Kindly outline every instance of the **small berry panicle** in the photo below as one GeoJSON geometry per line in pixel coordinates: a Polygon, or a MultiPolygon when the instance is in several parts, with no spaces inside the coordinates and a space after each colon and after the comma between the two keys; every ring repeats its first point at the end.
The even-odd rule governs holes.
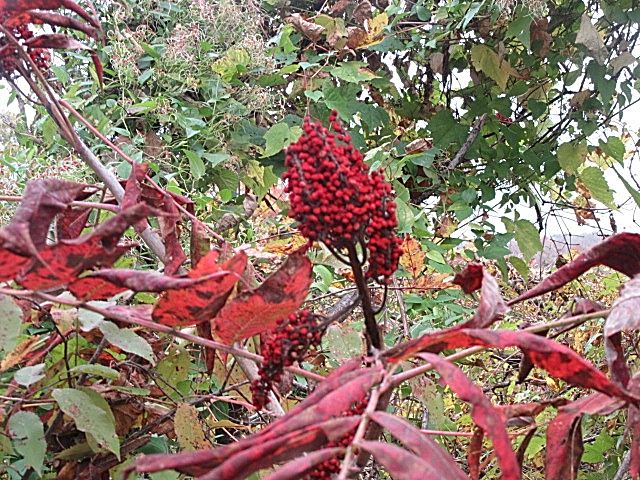
{"type": "MultiPolygon", "coordinates": [[[[18,58],[16,49],[9,46],[0,51],[0,75],[8,76],[16,70],[18,65],[18,58]]],[[[44,72],[49,70],[51,58],[50,53],[46,50],[41,48],[28,48],[27,53],[39,69],[44,72]]],[[[22,44],[30,40],[34,35],[27,24],[23,24],[11,29],[14,37],[22,44]]],[[[0,38],[0,47],[4,47],[9,44],[9,40],[3,35],[0,38]]],[[[6,14],[4,18],[0,18],[0,22],[6,20],[6,14]]]]}
{"type": "Polygon", "coordinates": [[[273,385],[281,381],[284,368],[290,366],[295,362],[301,360],[309,349],[319,346],[324,332],[324,327],[321,322],[322,317],[313,314],[307,310],[301,310],[280,321],[278,326],[261,346],[261,352],[265,360],[259,370],[259,378],[252,383],[251,387],[253,403],[256,408],[261,409],[267,402],[267,396],[273,385]]]}
{"type": "MultiPolygon", "coordinates": [[[[341,463],[344,456],[342,455],[324,461],[316,466],[314,470],[307,474],[304,480],[330,480],[334,474],[338,474],[341,468],[341,463]]],[[[348,447],[351,443],[355,435],[356,427],[352,431],[340,439],[327,444],[322,448],[348,447]]],[[[356,403],[347,411],[342,414],[341,417],[346,417],[363,414],[366,408],[367,403],[365,399],[356,403]]]]}
{"type": "Polygon", "coordinates": [[[284,176],[288,183],[286,189],[290,196],[290,216],[298,221],[301,234],[313,241],[317,240],[322,242],[334,251],[360,244],[367,250],[369,261],[368,277],[385,284],[396,270],[401,253],[401,240],[394,231],[397,226],[396,209],[390,184],[386,182],[381,171],[370,172],[360,151],[352,145],[351,138],[345,131],[334,110],[330,117],[331,131],[321,124],[305,119],[303,134],[297,142],[288,147],[286,154],[286,165],[288,169],[284,176]]]}

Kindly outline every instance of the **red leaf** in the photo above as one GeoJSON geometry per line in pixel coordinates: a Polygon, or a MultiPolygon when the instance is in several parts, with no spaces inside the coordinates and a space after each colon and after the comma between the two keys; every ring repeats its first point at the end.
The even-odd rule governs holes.
{"type": "Polygon", "coordinates": [[[114,296],[127,290],[125,287],[120,287],[104,279],[95,277],[84,277],[76,280],[69,284],[67,288],[78,300],[86,301],[95,300],[105,300],[114,296]]]}
{"type": "Polygon", "coordinates": [[[394,480],[422,480],[440,477],[446,472],[440,472],[434,469],[431,465],[421,458],[397,446],[376,441],[361,441],[356,445],[364,450],[372,454],[376,461],[380,463],[389,473],[394,480]]]}
{"type": "Polygon", "coordinates": [[[610,336],[623,331],[640,330],[640,275],[637,275],[626,284],[622,290],[619,297],[613,304],[611,311],[605,323],[605,335],[610,336]]]}
{"type": "Polygon", "coordinates": [[[565,265],[549,276],[539,284],[508,303],[510,305],[535,297],[559,288],[580,276],[594,266],[604,265],[632,277],[640,272],[640,234],[626,233],[615,234],[576,258],[576,259],[565,265]]]}
{"type": "MultiPolygon", "coordinates": [[[[356,428],[360,420],[359,415],[328,420],[320,424],[310,426],[284,435],[265,442],[261,442],[249,448],[244,449],[233,455],[219,466],[198,478],[202,480],[235,480],[244,478],[256,471],[293,458],[307,451],[317,449],[329,442],[339,439],[356,428]]],[[[188,469],[190,474],[199,474],[192,469],[188,469]]],[[[200,472],[201,465],[198,465],[198,472],[200,472]]]]}
{"type": "Polygon", "coordinates": [[[71,10],[99,29],[100,25],[99,22],[82,8],[79,4],[72,0],[0,0],[0,14],[5,14],[8,20],[16,16],[31,10],[56,10],[61,8],[65,8],[71,10]]]}
{"type": "Polygon", "coordinates": [[[172,274],[177,271],[187,258],[182,247],[180,242],[179,225],[181,218],[175,203],[169,195],[165,195],[165,199],[163,203],[163,210],[165,214],[159,217],[160,232],[165,244],[166,250],[165,267],[164,269],[165,273],[172,274]]]}
{"type": "Polygon", "coordinates": [[[24,193],[22,201],[9,224],[0,230],[0,246],[21,255],[30,256],[37,255],[37,251],[45,246],[51,222],[56,215],[66,209],[69,205],[84,188],[84,185],[55,179],[38,179],[28,183],[24,193]]]}
{"type": "Polygon", "coordinates": [[[613,376],[621,385],[626,386],[630,378],[630,372],[626,361],[622,344],[622,331],[640,330],[640,275],[637,275],[627,283],[622,290],[619,297],[614,301],[611,311],[606,320],[604,329],[605,337],[605,350],[608,363],[613,376]]]}
{"type": "Polygon", "coordinates": [[[91,208],[81,208],[67,207],[56,219],[56,231],[58,240],[73,239],[81,235],[86,225],[91,212],[91,208]]]}
{"type": "Polygon", "coordinates": [[[250,448],[255,444],[261,444],[283,436],[311,425],[323,422],[340,415],[355,403],[364,399],[372,387],[382,379],[382,373],[380,369],[369,368],[355,371],[349,371],[343,375],[332,376],[319,385],[322,386],[330,380],[330,386],[335,388],[321,390],[316,396],[316,391],[284,416],[280,418],[255,435],[242,439],[237,442],[214,449],[198,452],[188,452],[171,455],[149,455],[141,457],[136,460],[135,469],[138,473],[150,473],[168,469],[174,469],[187,472],[190,465],[195,465],[210,470],[237,452],[250,448]]]}
{"type": "Polygon", "coordinates": [[[478,263],[469,263],[463,270],[455,275],[452,283],[459,285],[466,294],[469,294],[481,288],[484,276],[484,268],[482,264],[478,263]]]}
{"type": "MultiPolygon", "coordinates": [[[[635,405],[630,405],[628,414],[627,429],[630,434],[631,439],[630,454],[630,464],[629,471],[632,479],[637,480],[640,478],[640,408],[635,405]]],[[[636,374],[629,382],[629,387],[632,392],[637,395],[640,395],[640,374],[636,374]]]]}
{"type": "Polygon", "coordinates": [[[405,447],[409,448],[427,462],[437,472],[447,472],[447,480],[467,480],[467,476],[456,463],[454,459],[433,440],[407,421],[396,416],[382,411],[375,411],[370,415],[371,419],[383,427],[388,431],[397,439],[401,441],[405,447]]]}
{"type": "Polygon", "coordinates": [[[597,390],[610,395],[634,401],[636,399],[619,386],[613,383],[599,370],[571,349],[555,341],[526,332],[521,332],[502,330],[464,329],[427,334],[396,349],[389,350],[392,361],[397,361],[420,351],[428,350],[438,352],[446,349],[465,348],[473,346],[481,346],[489,348],[498,348],[519,347],[527,354],[535,365],[546,370],[551,375],[564,380],[573,385],[597,390]]]}
{"type": "Polygon", "coordinates": [[[464,373],[456,366],[436,354],[422,353],[421,357],[433,365],[441,376],[443,381],[451,388],[458,397],[472,405],[471,415],[474,421],[492,440],[496,455],[501,467],[503,480],[519,480],[521,471],[506,430],[504,417],[490,402],[479,387],[472,383],[464,373]]]}
{"type": "Polygon", "coordinates": [[[76,279],[81,272],[100,266],[110,267],[114,261],[131,248],[131,245],[118,245],[118,241],[128,226],[155,212],[144,204],[139,204],[120,213],[101,224],[92,232],[76,239],[62,241],[57,244],[47,247],[39,253],[39,259],[34,261],[20,276],[17,280],[20,285],[33,290],[40,289],[46,289],[66,284],[76,279]]]}
{"type": "Polygon", "coordinates": [[[312,452],[303,457],[298,458],[292,461],[287,463],[274,472],[265,477],[264,480],[298,480],[305,477],[305,475],[315,469],[317,465],[327,460],[337,457],[343,453],[345,449],[339,448],[328,448],[312,452]]]}
{"type": "Polygon", "coordinates": [[[234,286],[246,268],[247,258],[244,253],[239,253],[224,264],[215,263],[218,257],[218,253],[212,251],[192,270],[188,274],[189,278],[196,279],[224,271],[230,272],[226,275],[214,278],[185,289],[177,290],[170,290],[163,293],[156,303],[152,315],[153,319],[161,324],[182,327],[195,325],[210,319],[220,310],[234,286]]]}
{"type": "Polygon", "coordinates": [[[0,281],[13,280],[16,276],[31,260],[31,258],[18,255],[8,250],[0,249],[0,281]]]}
{"type": "Polygon", "coordinates": [[[552,422],[548,425],[547,432],[546,461],[546,480],[572,480],[576,478],[583,450],[581,427],[581,419],[584,414],[608,414],[619,408],[625,403],[602,394],[593,394],[559,408],[558,414],[552,422]]]}
{"type": "MultiPolygon", "coordinates": [[[[564,313],[561,318],[566,318],[577,315],[591,313],[602,310],[604,308],[596,302],[585,299],[578,299],[572,309],[564,313]]],[[[528,355],[524,354],[521,359],[519,368],[518,379],[517,378],[518,383],[522,383],[526,378],[533,368],[534,366],[528,355]]],[[[546,337],[550,329],[546,329],[535,333],[537,336],[546,337]]]]}
{"type": "Polygon", "coordinates": [[[79,299],[97,299],[95,295],[102,293],[95,289],[101,286],[106,289],[109,295],[102,298],[108,298],[124,290],[131,290],[135,292],[160,292],[168,290],[185,289],[209,280],[226,276],[228,273],[224,271],[217,272],[203,277],[195,278],[183,278],[167,276],[160,273],[125,269],[104,269],[92,273],[69,284],[69,290],[79,299]]]}
{"type": "MultiPolygon", "coordinates": [[[[142,201],[140,184],[145,178],[148,168],[147,164],[133,163],[129,177],[126,182],[123,197],[121,203],[121,209],[123,210],[142,201]]],[[[146,219],[143,219],[135,225],[136,232],[140,233],[148,227],[148,223],[146,219]]]]}
{"type": "Polygon", "coordinates": [[[212,322],[212,332],[223,342],[228,344],[275,328],[278,321],[286,317],[298,309],[306,297],[311,281],[312,264],[303,252],[297,251],[288,257],[282,266],[256,289],[241,294],[223,308],[212,322]]]}
{"type": "Polygon", "coordinates": [[[478,264],[471,264],[462,272],[455,276],[454,284],[458,278],[458,284],[468,293],[465,288],[475,288],[478,278],[480,278],[481,286],[481,293],[480,304],[473,317],[468,321],[463,324],[458,326],[458,328],[486,328],[501,318],[509,309],[503,299],[498,285],[495,279],[488,273],[484,269],[482,265],[478,264]]]}

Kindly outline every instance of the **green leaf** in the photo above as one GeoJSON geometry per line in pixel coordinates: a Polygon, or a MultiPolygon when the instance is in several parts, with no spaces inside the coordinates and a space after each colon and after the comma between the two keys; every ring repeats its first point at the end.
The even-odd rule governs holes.
{"type": "Polygon", "coordinates": [[[215,62],[212,67],[213,71],[219,74],[222,79],[228,82],[232,80],[238,75],[246,72],[251,59],[247,51],[242,48],[232,48],[226,51],[224,56],[215,62]]]}
{"type": "Polygon", "coordinates": [[[323,97],[323,92],[321,91],[305,91],[304,94],[305,96],[315,102],[316,102],[321,98],[323,97]]]}
{"type": "Polygon", "coordinates": [[[272,126],[264,135],[266,143],[263,153],[262,158],[270,157],[281,151],[292,143],[296,142],[302,134],[302,129],[297,126],[290,127],[283,121],[272,126]]]}
{"type": "Polygon", "coordinates": [[[103,321],[98,326],[106,339],[113,345],[118,347],[126,352],[137,355],[147,360],[153,365],[155,362],[152,348],[147,341],[138,335],[133,330],[127,329],[121,329],[113,323],[108,321],[103,321]]]}
{"type": "Polygon", "coordinates": [[[609,187],[602,171],[599,168],[591,166],[586,168],[579,173],[579,178],[589,191],[594,199],[613,209],[617,208],[614,202],[614,198],[613,193],[609,187]]]}
{"type": "Polygon", "coordinates": [[[397,211],[398,223],[398,229],[399,233],[410,233],[412,229],[415,219],[414,213],[411,208],[407,203],[400,199],[396,198],[397,211]]]}
{"type": "Polygon", "coordinates": [[[350,121],[354,115],[358,112],[360,103],[356,100],[361,91],[361,87],[357,84],[349,83],[339,86],[334,86],[332,82],[330,80],[323,82],[323,92],[326,106],[331,110],[336,110],[343,121],[350,121]]]}
{"type": "Polygon", "coordinates": [[[505,38],[515,37],[519,39],[525,47],[529,50],[531,49],[530,32],[530,28],[533,18],[532,16],[526,8],[520,8],[517,16],[510,24],[505,34],[505,38]]]}
{"type": "Polygon", "coordinates": [[[44,370],[46,365],[43,363],[37,365],[24,367],[15,372],[14,376],[14,380],[20,385],[25,386],[29,386],[37,382],[45,377],[44,370]]]}
{"type": "Polygon", "coordinates": [[[190,365],[190,358],[188,352],[181,349],[172,352],[160,360],[156,368],[157,380],[159,386],[167,392],[168,396],[178,400],[181,396],[178,386],[181,382],[188,380],[188,373],[190,365]]]}
{"type": "Polygon", "coordinates": [[[601,141],[599,142],[599,146],[605,154],[611,157],[615,160],[621,163],[624,161],[624,156],[626,152],[625,146],[621,139],[617,137],[608,137],[607,141],[606,143],[601,141]]]}
{"type": "Polygon", "coordinates": [[[586,142],[574,143],[576,142],[569,142],[563,144],[558,147],[557,154],[558,161],[562,169],[569,174],[575,174],[578,168],[585,160],[588,154],[586,142]]]}
{"type": "Polygon", "coordinates": [[[73,419],[78,429],[91,435],[101,447],[105,448],[112,452],[120,459],[120,447],[119,440],[115,431],[115,423],[112,414],[109,409],[110,416],[104,409],[104,404],[100,405],[93,396],[81,390],[69,388],[55,389],[52,394],[58,405],[63,412],[73,419]]]}
{"type": "Polygon", "coordinates": [[[35,413],[26,411],[19,411],[10,417],[8,424],[9,433],[13,440],[13,445],[16,452],[23,456],[25,465],[32,468],[39,475],[41,475],[43,465],[47,446],[44,435],[44,428],[40,419],[35,413]]]}
{"type": "Polygon", "coordinates": [[[0,349],[7,353],[13,350],[17,344],[18,335],[20,334],[22,319],[22,311],[14,301],[8,296],[0,294],[0,349]]]}
{"type": "Polygon", "coordinates": [[[614,170],[624,185],[627,190],[634,200],[636,204],[640,207],[640,192],[634,189],[622,175],[616,170],[614,170]]]}
{"type": "Polygon", "coordinates": [[[506,90],[508,80],[511,75],[516,75],[517,73],[506,60],[501,58],[498,54],[484,44],[474,44],[471,49],[471,61],[476,70],[481,71],[494,80],[501,90],[506,90]]]}
{"type": "Polygon", "coordinates": [[[543,247],[537,228],[528,220],[521,219],[516,221],[514,225],[515,229],[515,239],[527,263],[531,260],[536,253],[542,251],[543,247]]]}
{"type": "Polygon", "coordinates": [[[528,264],[520,258],[516,256],[510,256],[508,259],[509,261],[519,274],[527,281],[529,277],[530,270],[528,264]]]}
{"type": "Polygon", "coordinates": [[[113,380],[117,379],[119,375],[118,371],[103,365],[97,364],[87,364],[83,365],[80,365],[72,368],[69,372],[73,375],[80,375],[85,374],[104,378],[113,380]]]}
{"type": "Polygon", "coordinates": [[[230,158],[230,155],[226,153],[205,153],[201,156],[207,160],[211,167],[214,167],[230,158]]]}
{"type": "Polygon", "coordinates": [[[206,172],[206,168],[201,156],[197,153],[193,151],[189,150],[184,150],[183,152],[187,157],[189,161],[190,170],[192,175],[195,180],[199,180],[206,172]]]}
{"type": "Polygon", "coordinates": [[[342,62],[339,66],[329,69],[329,73],[335,77],[344,81],[353,83],[357,83],[365,81],[369,81],[378,77],[371,71],[365,68],[366,64],[362,62],[352,61],[348,62],[342,62]]]}

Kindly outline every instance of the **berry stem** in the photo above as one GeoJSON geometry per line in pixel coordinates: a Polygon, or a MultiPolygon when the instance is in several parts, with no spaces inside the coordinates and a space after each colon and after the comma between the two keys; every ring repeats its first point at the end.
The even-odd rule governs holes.
{"type": "Polygon", "coordinates": [[[354,276],[356,285],[358,290],[364,315],[368,350],[374,349],[381,350],[383,346],[382,338],[376,321],[374,312],[371,301],[370,291],[363,273],[361,264],[356,249],[355,244],[352,243],[347,246],[350,263],[354,276]]]}

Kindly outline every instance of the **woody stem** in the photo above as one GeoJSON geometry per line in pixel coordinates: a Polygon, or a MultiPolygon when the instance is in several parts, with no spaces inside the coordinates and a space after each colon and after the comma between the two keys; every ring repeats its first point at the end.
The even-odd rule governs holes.
{"type": "Polygon", "coordinates": [[[369,349],[373,348],[381,351],[383,345],[382,339],[375,317],[375,313],[372,306],[370,293],[355,246],[353,243],[347,246],[350,264],[354,275],[355,281],[359,294],[365,321],[366,336],[369,349]]]}

